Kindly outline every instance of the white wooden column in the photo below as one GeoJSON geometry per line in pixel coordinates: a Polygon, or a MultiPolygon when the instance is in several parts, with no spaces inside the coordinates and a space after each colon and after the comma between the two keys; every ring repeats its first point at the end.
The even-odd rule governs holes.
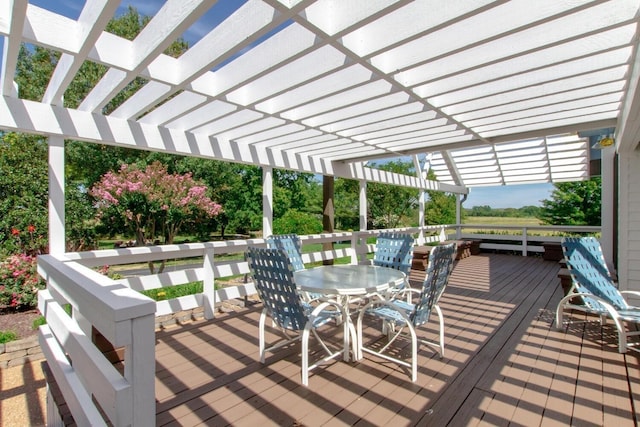
{"type": "Polygon", "coordinates": [[[614,234],[615,230],[614,225],[615,219],[614,215],[615,193],[615,164],[614,166],[615,151],[614,147],[601,149],[601,236],[600,241],[604,257],[608,267],[611,271],[615,271],[614,256],[614,234]]]}
{"type": "Polygon", "coordinates": [[[419,207],[418,216],[419,214],[418,222],[418,226],[420,227],[417,239],[417,244],[421,246],[425,243],[424,231],[425,219],[425,205],[426,205],[425,201],[427,194],[425,190],[421,189],[419,193],[419,207]]]}
{"type": "Polygon", "coordinates": [[[425,224],[425,213],[426,199],[428,195],[426,191],[426,182],[430,165],[431,155],[427,155],[422,163],[420,160],[418,154],[413,156],[414,167],[416,171],[416,176],[420,178],[419,205],[419,211],[418,226],[420,227],[417,242],[418,245],[424,245],[425,241],[424,230],[423,228],[425,224]]]}
{"type": "MultiPolygon", "coordinates": [[[[367,215],[368,208],[367,197],[367,180],[359,180],[359,223],[360,231],[366,231],[368,226],[367,215]]],[[[366,261],[366,254],[362,254],[358,255],[357,248],[362,247],[365,243],[366,237],[363,239],[356,239],[352,240],[352,248],[351,264],[358,264],[366,261]]]]}
{"type": "Polygon", "coordinates": [[[215,295],[214,260],[214,247],[207,247],[204,252],[203,262],[204,274],[203,280],[204,314],[205,319],[210,320],[215,318],[215,306],[216,302],[215,295]]]}
{"type": "Polygon", "coordinates": [[[367,208],[368,210],[367,201],[367,180],[359,180],[359,223],[360,231],[367,231],[367,208]]]}
{"type": "Polygon", "coordinates": [[[49,252],[53,255],[60,255],[66,253],[65,226],[65,189],[64,171],[65,167],[64,150],[64,139],[58,136],[51,136],[48,138],[49,156],[48,163],[49,167],[48,171],[49,181],[48,218],[49,224],[49,252]]]}
{"type": "Polygon", "coordinates": [[[263,168],[263,228],[263,239],[273,234],[273,168],[265,166],[263,168]]]}
{"type": "MultiPolygon", "coordinates": [[[[461,195],[459,194],[455,194],[456,200],[456,224],[460,225],[461,223],[461,195]]],[[[461,238],[461,229],[458,225],[458,227],[456,227],[456,238],[459,239],[461,238]]]]}

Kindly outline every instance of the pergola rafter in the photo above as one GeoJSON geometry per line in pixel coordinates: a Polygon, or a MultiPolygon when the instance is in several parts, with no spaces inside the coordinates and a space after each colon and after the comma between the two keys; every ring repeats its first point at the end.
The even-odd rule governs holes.
{"type": "MultiPolygon", "coordinates": [[[[442,182],[464,186],[509,184],[507,177],[477,176],[469,181],[461,171],[459,184],[445,179],[456,169],[457,152],[479,146],[495,150],[501,143],[604,127],[615,127],[629,88],[637,50],[638,4],[634,1],[587,2],[551,1],[533,4],[523,1],[457,2],[451,6],[435,0],[395,1],[306,1],[250,0],[227,13],[213,0],[166,1],[137,38],[128,41],[103,31],[120,2],[99,0],[85,2],[76,20],[19,0],[5,3],[8,19],[0,20],[0,33],[6,37],[2,87],[5,96],[12,96],[12,80],[20,43],[31,43],[59,51],[61,56],[42,103],[60,106],[64,93],[84,60],[105,64],[107,72],[77,109],[98,114],[121,89],[140,76],[147,82],[112,112],[110,118],[156,127],[163,136],[181,130],[197,140],[232,146],[232,150],[198,145],[196,154],[224,152],[223,159],[244,162],[254,153],[277,153],[261,163],[307,171],[313,163],[325,172],[333,170],[336,163],[368,161],[448,150],[450,158],[448,173],[438,177],[442,182]],[[182,55],[176,59],[161,52],[204,17],[219,9],[226,14],[182,55]]],[[[557,174],[547,161],[548,176],[523,172],[521,182],[557,182],[566,178],[557,174]]],[[[585,149],[572,178],[585,179],[589,152],[585,149]]],[[[164,144],[146,141],[138,146],[164,150],[164,144]]],[[[523,167],[530,161],[524,152],[517,154],[523,167]]]]}

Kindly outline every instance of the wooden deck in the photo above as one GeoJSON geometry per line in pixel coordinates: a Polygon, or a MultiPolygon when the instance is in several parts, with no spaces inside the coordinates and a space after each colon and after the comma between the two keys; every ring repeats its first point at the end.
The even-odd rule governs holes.
{"type": "MultiPolygon", "coordinates": [[[[432,349],[422,346],[420,350],[418,383],[412,384],[406,368],[367,355],[360,363],[335,361],[311,372],[309,388],[301,386],[299,346],[285,349],[267,358],[267,365],[260,364],[258,358],[258,319],[262,305],[258,304],[235,313],[224,314],[212,321],[199,321],[157,333],[156,360],[157,425],[253,426],[258,425],[298,426],[335,425],[404,425],[441,426],[492,425],[634,426],[640,421],[635,407],[640,401],[640,373],[637,354],[619,355],[616,350],[616,338],[613,328],[575,317],[570,326],[559,332],[552,327],[555,307],[561,296],[557,263],[535,258],[493,254],[483,254],[458,260],[450,283],[441,301],[446,323],[446,351],[443,360],[432,349]]],[[[371,327],[364,332],[372,339],[378,336],[377,328],[371,327]]],[[[427,327],[426,334],[435,337],[435,329],[427,327]]]]}

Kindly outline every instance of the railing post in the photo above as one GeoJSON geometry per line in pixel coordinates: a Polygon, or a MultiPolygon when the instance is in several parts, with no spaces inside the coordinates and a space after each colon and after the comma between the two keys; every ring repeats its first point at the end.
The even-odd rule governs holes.
{"type": "Polygon", "coordinates": [[[523,227],[522,232],[522,244],[523,250],[522,248],[523,253],[523,257],[524,255],[526,257],[528,254],[528,240],[527,236],[528,230],[527,232],[527,227],[523,227]]]}
{"type": "Polygon", "coordinates": [[[204,250],[203,263],[204,272],[203,285],[203,295],[204,315],[205,319],[210,320],[215,317],[215,307],[216,301],[215,301],[214,256],[214,248],[212,247],[204,250]]]}
{"type": "Polygon", "coordinates": [[[351,259],[350,264],[355,265],[359,264],[357,249],[357,241],[358,239],[356,233],[352,233],[351,236],[350,240],[351,250],[351,259]]]}
{"type": "Polygon", "coordinates": [[[133,392],[132,400],[133,414],[133,426],[155,426],[156,409],[155,404],[155,334],[154,330],[155,320],[154,314],[145,316],[132,319],[131,325],[133,338],[132,343],[125,353],[125,369],[124,376],[132,386],[133,392]]]}

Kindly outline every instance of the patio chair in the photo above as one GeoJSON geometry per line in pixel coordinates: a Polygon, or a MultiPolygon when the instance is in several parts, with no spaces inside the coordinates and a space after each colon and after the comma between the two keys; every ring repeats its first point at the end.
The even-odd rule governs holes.
{"type": "Polygon", "coordinates": [[[295,234],[283,234],[281,235],[271,235],[266,239],[268,248],[273,249],[279,249],[285,251],[293,267],[294,271],[298,271],[306,268],[302,260],[301,247],[301,242],[299,236],[295,234]]]}
{"type": "Polygon", "coordinates": [[[395,296],[399,299],[372,301],[363,308],[358,317],[357,327],[358,347],[358,356],[362,358],[363,352],[369,353],[411,368],[411,378],[414,383],[417,379],[417,351],[420,343],[436,347],[439,351],[440,357],[444,357],[444,320],[438,301],[444,291],[453,268],[454,259],[456,255],[456,243],[436,246],[430,253],[426,277],[421,290],[408,287],[395,296]],[[364,346],[362,332],[364,315],[366,315],[381,319],[383,323],[383,330],[387,334],[388,342],[379,349],[364,346]],[[420,326],[427,323],[433,310],[437,313],[439,320],[439,339],[437,343],[423,339],[418,339],[416,329],[420,326]],[[411,362],[399,359],[384,353],[396,339],[402,336],[411,339],[411,362]],[[420,293],[415,303],[409,303],[399,298],[402,293],[413,293],[420,293]]]}
{"type": "MultiPolygon", "coordinates": [[[[314,307],[303,301],[299,294],[294,280],[292,264],[286,254],[280,250],[249,247],[245,255],[254,280],[257,292],[264,305],[259,322],[259,351],[261,363],[265,363],[265,356],[267,351],[274,351],[300,339],[302,343],[302,383],[307,387],[309,371],[322,364],[342,354],[347,361],[350,341],[349,334],[356,335],[352,325],[350,330],[347,323],[339,320],[345,316],[344,309],[337,302],[325,301],[314,307]],[[343,329],[343,347],[337,350],[329,347],[319,336],[316,329],[329,323],[341,324],[343,329]],[[321,344],[326,356],[310,366],[309,361],[309,338],[311,332],[321,344]],[[271,318],[274,326],[283,334],[283,339],[266,348],[265,331],[265,326],[267,315],[271,318]],[[331,306],[333,310],[326,310],[331,306]]],[[[353,336],[353,350],[355,355],[355,346],[356,340],[353,336]]]]}
{"type": "MultiPolygon", "coordinates": [[[[301,245],[301,241],[298,235],[294,234],[283,234],[281,235],[271,235],[266,239],[268,248],[273,249],[279,249],[284,251],[287,255],[295,271],[305,270],[305,266],[302,260],[301,245]]],[[[311,302],[322,299],[323,295],[314,293],[302,292],[303,296],[307,302],[311,302]]]]}
{"type": "Polygon", "coordinates": [[[563,238],[561,244],[564,256],[572,281],[571,287],[567,294],[558,304],[556,311],[556,328],[563,329],[563,316],[565,310],[576,310],[593,314],[599,315],[601,324],[606,324],[607,318],[612,318],[618,333],[618,352],[624,353],[638,343],[629,343],[628,337],[640,335],[640,330],[629,330],[627,323],[637,325],[640,321],[640,307],[629,306],[624,295],[632,295],[640,297],[640,292],[634,291],[619,291],[605,262],[600,243],[595,237],[581,237],[579,238],[563,238]],[[580,297],[582,304],[576,304],[574,298],[580,297]]]}
{"type": "Polygon", "coordinates": [[[410,273],[413,255],[414,238],[408,234],[393,232],[382,232],[377,238],[373,261],[373,265],[381,266],[395,269],[401,271],[406,274],[407,278],[403,284],[389,290],[388,296],[391,296],[408,286],[408,278],[410,273]]]}

